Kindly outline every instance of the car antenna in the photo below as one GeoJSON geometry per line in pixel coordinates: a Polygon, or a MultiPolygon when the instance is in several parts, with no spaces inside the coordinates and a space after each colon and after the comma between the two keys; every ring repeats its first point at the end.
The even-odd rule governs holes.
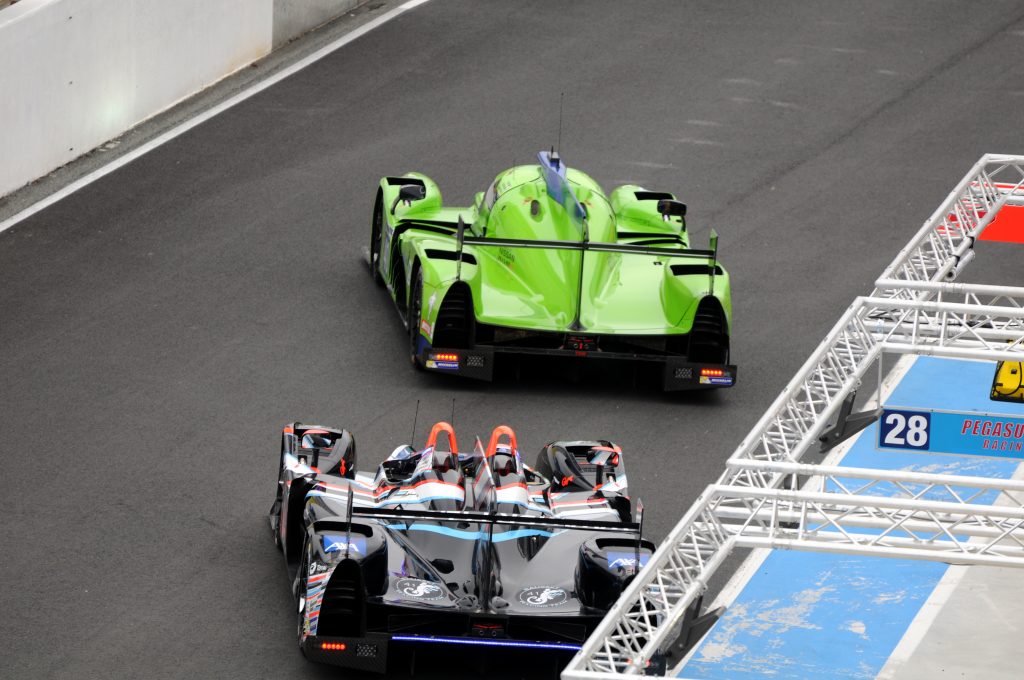
{"type": "Polygon", "coordinates": [[[562,127],[563,109],[564,91],[560,93],[559,117],[559,121],[557,142],[556,149],[561,150],[561,146],[560,143],[562,127]]]}
{"type": "Polygon", "coordinates": [[[416,404],[413,423],[412,428],[412,433],[410,439],[410,446],[415,449],[414,443],[415,441],[415,433],[416,425],[418,417],[418,413],[420,402],[417,398],[416,404]]]}
{"type": "Polygon", "coordinates": [[[456,400],[453,396],[452,401],[452,405],[450,423],[454,429],[455,415],[455,404],[456,400]]]}

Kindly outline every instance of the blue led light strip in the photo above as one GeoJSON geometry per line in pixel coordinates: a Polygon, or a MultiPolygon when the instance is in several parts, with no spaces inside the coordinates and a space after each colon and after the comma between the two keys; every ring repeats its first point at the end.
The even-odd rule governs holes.
{"type": "Polygon", "coordinates": [[[497,647],[506,647],[540,649],[553,649],[567,651],[579,651],[583,645],[573,643],[539,642],[487,639],[460,638],[394,635],[391,640],[397,642],[421,642],[447,644],[456,644],[497,647]]]}

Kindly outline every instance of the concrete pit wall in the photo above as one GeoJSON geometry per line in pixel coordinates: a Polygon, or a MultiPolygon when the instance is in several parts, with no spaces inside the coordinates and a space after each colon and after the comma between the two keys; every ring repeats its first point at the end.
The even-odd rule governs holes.
{"type": "Polygon", "coordinates": [[[272,48],[358,5],[360,0],[23,0],[0,11],[0,148],[0,197],[48,173],[270,52],[272,48]]]}

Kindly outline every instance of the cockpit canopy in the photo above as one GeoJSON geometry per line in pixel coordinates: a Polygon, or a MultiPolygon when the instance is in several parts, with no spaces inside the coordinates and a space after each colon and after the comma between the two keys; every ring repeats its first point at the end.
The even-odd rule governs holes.
{"type": "Polygon", "coordinates": [[[499,425],[492,433],[487,447],[484,453],[484,460],[493,478],[495,510],[500,513],[514,514],[523,512],[529,509],[529,494],[525,467],[519,453],[515,432],[508,425],[499,425]]]}
{"type": "Polygon", "coordinates": [[[590,240],[613,242],[616,238],[614,218],[607,198],[598,184],[583,172],[566,166],[557,153],[543,151],[538,154],[538,164],[513,167],[500,173],[483,194],[478,195],[476,219],[471,228],[476,236],[501,238],[579,241],[590,240]]]}
{"type": "Polygon", "coordinates": [[[462,510],[465,504],[465,478],[459,461],[457,442],[454,429],[449,423],[441,421],[434,425],[423,449],[417,450],[408,445],[398,447],[381,463],[376,480],[376,484],[397,487],[414,487],[417,493],[409,501],[423,503],[433,510],[446,511],[462,510]],[[444,435],[444,441],[438,442],[440,435],[444,435]]]}

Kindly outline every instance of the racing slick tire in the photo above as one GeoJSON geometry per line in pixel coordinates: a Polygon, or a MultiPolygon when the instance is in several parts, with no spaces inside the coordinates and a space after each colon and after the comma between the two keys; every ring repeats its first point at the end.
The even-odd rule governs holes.
{"type": "Polygon", "coordinates": [[[413,367],[422,371],[423,367],[420,361],[418,349],[422,309],[422,297],[423,283],[418,261],[413,267],[411,286],[408,305],[408,322],[410,357],[413,367]]]}
{"type": "Polygon", "coordinates": [[[305,619],[305,609],[308,604],[306,601],[307,589],[306,580],[308,572],[308,545],[304,539],[298,570],[293,588],[294,588],[295,598],[294,604],[296,613],[296,642],[300,652],[305,658],[305,651],[302,645],[305,619]]]}
{"type": "Polygon", "coordinates": [[[382,193],[378,190],[375,202],[372,220],[370,247],[370,268],[373,281],[379,286],[384,287],[384,280],[380,273],[381,246],[382,234],[384,219],[382,193]]]}

